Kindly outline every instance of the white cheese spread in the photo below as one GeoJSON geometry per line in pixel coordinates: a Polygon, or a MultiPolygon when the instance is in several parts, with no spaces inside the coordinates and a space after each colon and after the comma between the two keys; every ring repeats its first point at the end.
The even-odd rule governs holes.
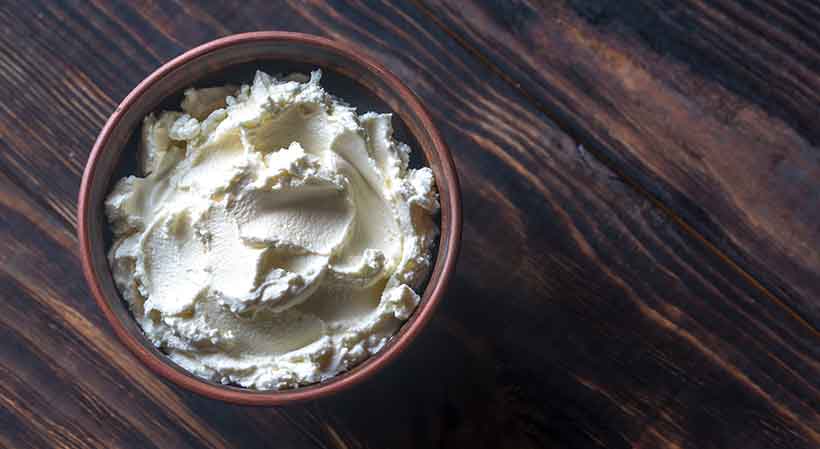
{"type": "Polygon", "coordinates": [[[431,268],[432,247],[438,232],[433,218],[439,207],[432,171],[428,168],[408,169],[409,146],[394,140],[390,114],[362,114],[321,88],[319,70],[308,77],[297,73],[280,79],[258,71],[251,85],[186,90],[180,112],[166,111],[144,119],[139,160],[141,176],[128,176],[117,183],[105,201],[106,213],[115,238],[108,257],[116,285],[148,338],[178,364],[199,377],[256,389],[279,389],[319,382],[353,366],[380,350],[419,304],[419,291],[431,268]]]}

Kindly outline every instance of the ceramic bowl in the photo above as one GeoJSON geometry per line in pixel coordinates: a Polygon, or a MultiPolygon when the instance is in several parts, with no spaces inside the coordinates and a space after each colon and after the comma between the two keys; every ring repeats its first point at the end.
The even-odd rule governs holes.
{"type": "Polygon", "coordinates": [[[386,366],[406,348],[430,319],[454,272],[460,242],[461,222],[461,206],[458,179],[452,158],[433,122],[417,97],[395,76],[350,44],[304,34],[280,32],[256,32],[225,37],[199,46],[166,63],[146,78],[126,96],[105,124],[95,143],[84,171],[79,198],[78,232],[83,270],[92,294],[119,339],[137,358],[158,375],[184,388],[211,398],[244,405],[276,405],[326,396],[361,382],[386,366]],[[295,389],[260,391],[216,383],[195,376],[173,362],[147,340],[116,289],[106,259],[111,238],[104,212],[104,199],[116,180],[135,171],[137,140],[142,119],[150,112],[165,109],[177,109],[183,90],[193,86],[249,83],[257,67],[274,74],[323,69],[322,85],[363,111],[393,111],[397,138],[406,142],[413,148],[415,163],[431,166],[441,195],[440,235],[434,267],[418,308],[382,350],[350,370],[323,382],[295,389]]]}

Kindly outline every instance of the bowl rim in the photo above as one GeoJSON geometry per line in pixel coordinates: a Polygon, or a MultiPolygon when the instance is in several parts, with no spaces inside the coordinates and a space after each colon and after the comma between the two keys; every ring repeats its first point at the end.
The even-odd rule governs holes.
{"type": "Polygon", "coordinates": [[[455,271],[460,246],[462,221],[460,187],[453,159],[437,128],[419,99],[402,81],[351,43],[303,33],[276,31],[259,31],[231,35],[207,42],[187,51],[165,63],[140,82],[120,103],[105,123],[93,146],[84,170],[78,198],[78,233],[82,269],[91,293],[117,337],[141,362],[157,375],[193,392],[210,398],[241,405],[268,406],[317,399],[349,388],[370,377],[395,359],[415,338],[431,318],[434,310],[442,298],[455,271]],[[368,362],[357,366],[342,375],[317,384],[288,390],[268,390],[264,391],[232,389],[208,382],[193,375],[185,375],[153,353],[126,329],[108,302],[92,265],[91,238],[89,231],[91,212],[90,196],[98,162],[111,136],[127,110],[149,89],[158,81],[184,64],[218,50],[237,45],[265,41],[306,44],[330,50],[357,63],[385,82],[404,101],[429,134],[433,152],[437,154],[443,179],[435,181],[447,184],[450,224],[446,247],[438,250],[445,251],[437,283],[427,285],[424,293],[431,289],[428,299],[415,311],[413,318],[404,325],[394,342],[369,358],[368,362]]]}

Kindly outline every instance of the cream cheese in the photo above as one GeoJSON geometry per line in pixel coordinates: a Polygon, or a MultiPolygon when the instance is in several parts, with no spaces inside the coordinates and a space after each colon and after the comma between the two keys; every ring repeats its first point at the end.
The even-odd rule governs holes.
{"type": "Polygon", "coordinates": [[[437,229],[433,218],[439,207],[432,171],[428,168],[408,169],[409,146],[394,140],[390,114],[361,114],[320,87],[320,71],[309,76],[295,74],[279,79],[258,71],[251,85],[186,90],[180,112],[167,111],[144,118],[139,163],[141,174],[120,179],[106,199],[106,211],[115,239],[108,257],[116,285],[148,338],[178,364],[200,377],[257,389],[289,388],[325,380],[351,367],[380,350],[419,304],[418,292],[429,272],[437,229]]]}

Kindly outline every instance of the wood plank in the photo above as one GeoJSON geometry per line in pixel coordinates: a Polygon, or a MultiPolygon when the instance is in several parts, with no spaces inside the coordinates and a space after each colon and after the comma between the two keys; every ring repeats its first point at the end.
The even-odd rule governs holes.
{"type": "MultiPolygon", "coordinates": [[[[103,3],[48,5],[45,14],[23,3],[5,36],[26,36],[24,48],[6,47],[25,77],[38,80],[37,66],[51,63],[72,73],[75,89],[61,89],[63,78],[44,78],[42,87],[8,107],[20,118],[49,127],[83,161],[103,116],[69,127],[49,111],[72,112],[71,102],[84,101],[103,111],[162,60],[198,43],[226,33],[278,27],[356,41],[410,85],[428,105],[455,154],[463,185],[466,222],[463,253],[453,288],[427,331],[395,364],[365,384],[333,398],[280,409],[242,409],[196,397],[158,381],[137,364],[111,337],[90,300],[77,267],[70,230],[77,178],[63,149],[37,143],[33,129],[0,118],[4,130],[0,169],[16,177],[0,177],[2,255],[0,318],[18,344],[3,346],[1,366],[14,374],[27,373],[36,388],[53,381],[46,373],[63,372],[58,385],[67,403],[53,412],[45,402],[26,398],[19,381],[0,397],[20,397],[20,409],[41,414],[40,429],[56,423],[82,438],[83,432],[116,445],[136,447],[146,440],[159,447],[190,447],[201,438],[211,446],[419,447],[465,445],[477,447],[611,447],[677,445],[683,447],[815,447],[818,442],[818,351],[815,336],[757,290],[581,148],[506,83],[497,78],[419,11],[410,5],[295,3],[273,7],[262,1],[205,10],[190,4],[141,7],[103,3]],[[135,442],[129,444],[118,420],[134,422],[158,422],[157,427],[134,424],[135,442]],[[90,395],[102,411],[64,412],[90,395]],[[175,27],[186,16],[197,26],[175,27]],[[113,36],[104,42],[94,42],[95,35],[113,36]]],[[[34,427],[29,438],[0,427],[3,441],[60,441],[34,427]]],[[[8,419],[25,421],[22,410],[8,419]]]]}
{"type": "Polygon", "coordinates": [[[466,2],[447,0],[422,0],[430,17],[545,111],[603,161],[674,212],[688,225],[816,327],[820,326],[820,188],[820,130],[816,125],[820,100],[820,36],[816,27],[817,5],[806,1],[698,1],[628,0],[616,2],[589,0],[490,2],[466,2]]]}

